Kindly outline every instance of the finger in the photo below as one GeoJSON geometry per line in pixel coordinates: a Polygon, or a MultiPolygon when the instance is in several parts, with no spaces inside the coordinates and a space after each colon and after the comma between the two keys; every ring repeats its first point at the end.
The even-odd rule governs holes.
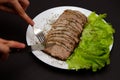
{"type": "Polygon", "coordinates": [[[15,1],[12,3],[15,9],[20,16],[28,23],[33,26],[34,24],[34,23],[30,17],[28,16],[22,7],[19,3],[19,2],[16,1],[15,3],[15,1]]]}
{"type": "Polygon", "coordinates": [[[6,60],[8,58],[10,50],[9,47],[4,44],[0,44],[0,51],[1,57],[0,55],[1,60],[6,60]]]}
{"type": "Polygon", "coordinates": [[[4,53],[8,53],[10,51],[8,46],[6,44],[0,43],[0,52],[4,53]]]}
{"type": "Polygon", "coordinates": [[[26,10],[30,3],[28,0],[20,0],[19,2],[24,10],[26,10]]]}
{"type": "Polygon", "coordinates": [[[12,48],[24,48],[25,46],[25,44],[20,42],[11,40],[7,40],[0,38],[0,43],[1,43],[8,46],[12,48]]]}
{"type": "Polygon", "coordinates": [[[1,38],[0,39],[0,43],[4,43],[3,44],[8,42],[9,41],[1,38]]]}
{"type": "Polygon", "coordinates": [[[15,13],[14,10],[3,5],[1,5],[0,8],[0,10],[12,13],[15,13]]]}
{"type": "Polygon", "coordinates": [[[15,41],[9,41],[7,45],[11,48],[25,48],[25,44],[23,43],[22,43],[15,41]]]}

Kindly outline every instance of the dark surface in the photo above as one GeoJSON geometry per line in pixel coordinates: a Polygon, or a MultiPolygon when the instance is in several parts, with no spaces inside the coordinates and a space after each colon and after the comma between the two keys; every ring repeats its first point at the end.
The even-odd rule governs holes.
{"type": "MultiPolygon", "coordinates": [[[[120,11],[119,6],[120,8],[119,0],[30,0],[31,4],[27,10],[27,13],[33,18],[41,12],[47,9],[59,6],[76,6],[84,8],[97,12],[98,14],[101,13],[107,13],[108,15],[106,19],[105,20],[112,24],[116,31],[116,32],[114,35],[114,45],[112,49],[110,58],[111,60],[111,64],[102,69],[102,70],[95,73],[94,73],[90,71],[81,70],[77,72],[75,71],[71,71],[58,69],[47,65],[39,60],[31,53],[24,53],[12,54],[10,55],[8,60],[4,62],[0,62],[0,80],[120,80],[120,73],[119,75],[120,69],[120,55],[119,51],[120,47],[120,29],[119,31],[120,23],[120,11]]],[[[14,40],[15,40],[26,43],[26,32],[28,24],[22,20],[19,16],[11,14],[9,14],[4,12],[0,12],[0,37],[5,39],[14,40]]]]}

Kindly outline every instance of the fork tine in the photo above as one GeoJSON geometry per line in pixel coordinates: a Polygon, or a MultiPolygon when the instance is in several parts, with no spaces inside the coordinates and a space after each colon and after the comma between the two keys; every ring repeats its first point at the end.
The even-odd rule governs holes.
{"type": "Polygon", "coordinates": [[[36,36],[40,42],[40,43],[44,43],[45,41],[45,36],[42,30],[37,28],[33,28],[34,32],[36,36]]]}
{"type": "Polygon", "coordinates": [[[36,35],[41,43],[43,43],[45,41],[45,37],[43,32],[41,32],[36,35]]]}
{"type": "Polygon", "coordinates": [[[39,36],[41,35],[37,35],[37,37],[41,43],[43,42],[41,37],[39,36]]]}

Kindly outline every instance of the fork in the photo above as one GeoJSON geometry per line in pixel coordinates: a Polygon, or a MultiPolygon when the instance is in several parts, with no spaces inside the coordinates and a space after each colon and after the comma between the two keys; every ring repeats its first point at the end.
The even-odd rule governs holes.
{"type": "Polygon", "coordinates": [[[35,36],[37,37],[40,42],[40,43],[44,44],[45,40],[45,36],[42,30],[34,27],[33,29],[34,31],[35,36]]]}
{"type": "MultiPolygon", "coordinates": [[[[34,26],[33,31],[35,35],[38,39],[41,44],[30,45],[25,47],[25,48],[22,49],[18,48],[11,48],[11,52],[9,53],[19,53],[30,52],[34,50],[40,50],[40,51],[44,49],[46,47],[45,42],[45,36],[42,30],[38,28],[35,28],[34,26]],[[39,47],[39,48],[38,49],[38,47],[39,47]]],[[[0,53],[0,58],[2,56],[0,53]]]]}

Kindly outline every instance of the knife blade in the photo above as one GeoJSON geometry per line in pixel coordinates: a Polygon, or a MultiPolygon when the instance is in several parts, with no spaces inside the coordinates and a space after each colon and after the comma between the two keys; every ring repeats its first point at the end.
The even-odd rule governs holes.
{"type": "Polygon", "coordinates": [[[11,52],[9,53],[23,53],[27,52],[28,53],[34,51],[39,51],[44,49],[45,48],[44,44],[39,44],[41,43],[33,45],[26,46],[26,47],[21,49],[17,48],[11,48],[11,52]]]}

